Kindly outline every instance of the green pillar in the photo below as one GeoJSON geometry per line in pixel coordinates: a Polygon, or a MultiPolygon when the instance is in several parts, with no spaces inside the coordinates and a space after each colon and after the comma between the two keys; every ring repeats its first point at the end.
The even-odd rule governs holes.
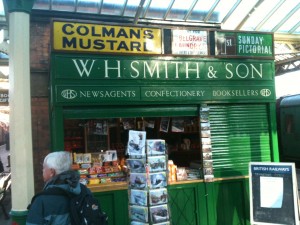
{"type": "Polygon", "coordinates": [[[9,36],[10,40],[9,47],[9,82],[10,86],[9,90],[10,102],[10,139],[11,171],[12,185],[11,189],[12,201],[12,208],[10,213],[12,218],[12,224],[17,225],[25,225],[27,213],[27,206],[34,194],[32,139],[31,110],[30,79],[30,14],[35,0],[5,0],[4,3],[8,9],[9,15],[9,36]]]}
{"type": "Polygon", "coordinates": [[[4,0],[3,3],[7,6],[8,10],[9,13],[14,12],[24,12],[30,14],[34,4],[35,0],[4,0]]]}

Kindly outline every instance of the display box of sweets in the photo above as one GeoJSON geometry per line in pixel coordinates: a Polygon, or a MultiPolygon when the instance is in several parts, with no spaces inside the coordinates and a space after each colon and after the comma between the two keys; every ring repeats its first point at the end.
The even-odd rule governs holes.
{"type": "Polygon", "coordinates": [[[126,173],[123,167],[117,158],[117,154],[115,150],[109,150],[109,151],[98,153],[82,153],[78,154],[74,153],[73,156],[73,169],[75,169],[79,172],[80,176],[80,182],[86,185],[88,184],[91,185],[103,183],[118,182],[126,182],[126,173]]]}

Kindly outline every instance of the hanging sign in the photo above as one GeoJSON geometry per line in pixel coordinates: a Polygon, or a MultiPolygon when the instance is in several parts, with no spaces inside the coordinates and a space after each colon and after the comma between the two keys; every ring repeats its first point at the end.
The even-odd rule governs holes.
{"type": "Polygon", "coordinates": [[[172,30],[172,54],[189,55],[208,55],[207,37],[207,33],[206,31],[194,30],[172,30]]]}
{"type": "Polygon", "coordinates": [[[296,175],[294,163],[267,163],[261,162],[257,163],[253,162],[249,164],[250,200],[251,224],[260,225],[265,225],[269,224],[276,225],[299,225],[298,200],[296,175]]]}
{"type": "Polygon", "coordinates": [[[216,32],[216,55],[221,56],[229,56],[227,55],[236,56],[249,56],[258,57],[256,56],[263,57],[274,57],[273,44],[273,35],[268,33],[252,33],[244,32],[246,33],[234,32],[216,32]]]}
{"type": "Polygon", "coordinates": [[[9,104],[9,97],[8,90],[1,90],[0,93],[0,106],[8,106],[9,104]]]}
{"type": "Polygon", "coordinates": [[[129,53],[152,54],[162,54],[162,48],[161,29],[145,27],[114,26],[110,25],[91,24],[70,22],[53,21],[53,50],[63,51],[90,52],[98,53],[102,52],[117,53],[129,53]]]}

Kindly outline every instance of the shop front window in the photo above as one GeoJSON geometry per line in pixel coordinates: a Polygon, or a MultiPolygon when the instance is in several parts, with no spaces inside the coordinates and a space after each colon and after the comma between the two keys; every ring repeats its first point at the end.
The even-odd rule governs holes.
{"type": "Polygon", "coordinates": [[[168,154],[169,160],[173,160],[174,164],[181,167],[189,167],[192,162],[201,160],[201,149],[199,129],[199,121],[198,117],[185,116],[187,117],[158,117],[118,118],[81,120],[67,119],[64,122],[64,144],[65,150],[78,154],[89,153],[95,153],[104,152],[108,150],[116,150],[118,160],[121,160],[127,157],[128,134],[130,130],[135,130],[146,131],[146,139],[161,139],[165,140],[168,154]]]}
{"type": "MultiPolygon", "coordinates": [[[[64,149],[72,153],[74,163],[72,168],[78,170],[81,176],[81,183],[92,185],[95,184],[117,182],[126,182],[128,169],[133,165],[128,165],[132,156],[132,143],[129,141],[130,137],[130,131],[137,131],[146,134],[146,143],[153,141],[158,143],[162,143],[166,152],[169,174],[169,182],[191,179],[201,179],[201,171],[202,151],[207,152],[203,143],[206,136],[207,129],[204,127],[206,123],[202,123],[204,118],[195,116],[181,116],[177,117],[146,117],[124,118],[106,118],[84,119],[65,119],[64,124],[64,149]]],[[[148,162],[150,166],[159,166],[157,162],[148,162]]],[[[211,160],[211,153],[205,153],[203,156],[207,161],[207,154],[211,160]]]]}

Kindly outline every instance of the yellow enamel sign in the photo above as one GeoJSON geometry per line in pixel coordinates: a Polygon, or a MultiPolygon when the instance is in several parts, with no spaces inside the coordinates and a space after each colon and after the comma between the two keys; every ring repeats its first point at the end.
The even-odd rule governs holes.
{"type": "Polygon", "coordinates": [[[113,26],[105,25],[91,24],[66,22],[53,21],[53,49],[61,51],[91,52],[131,53],[152,54],[161,54],[162,52],[161,29],[140,27],[113,26]]]}

